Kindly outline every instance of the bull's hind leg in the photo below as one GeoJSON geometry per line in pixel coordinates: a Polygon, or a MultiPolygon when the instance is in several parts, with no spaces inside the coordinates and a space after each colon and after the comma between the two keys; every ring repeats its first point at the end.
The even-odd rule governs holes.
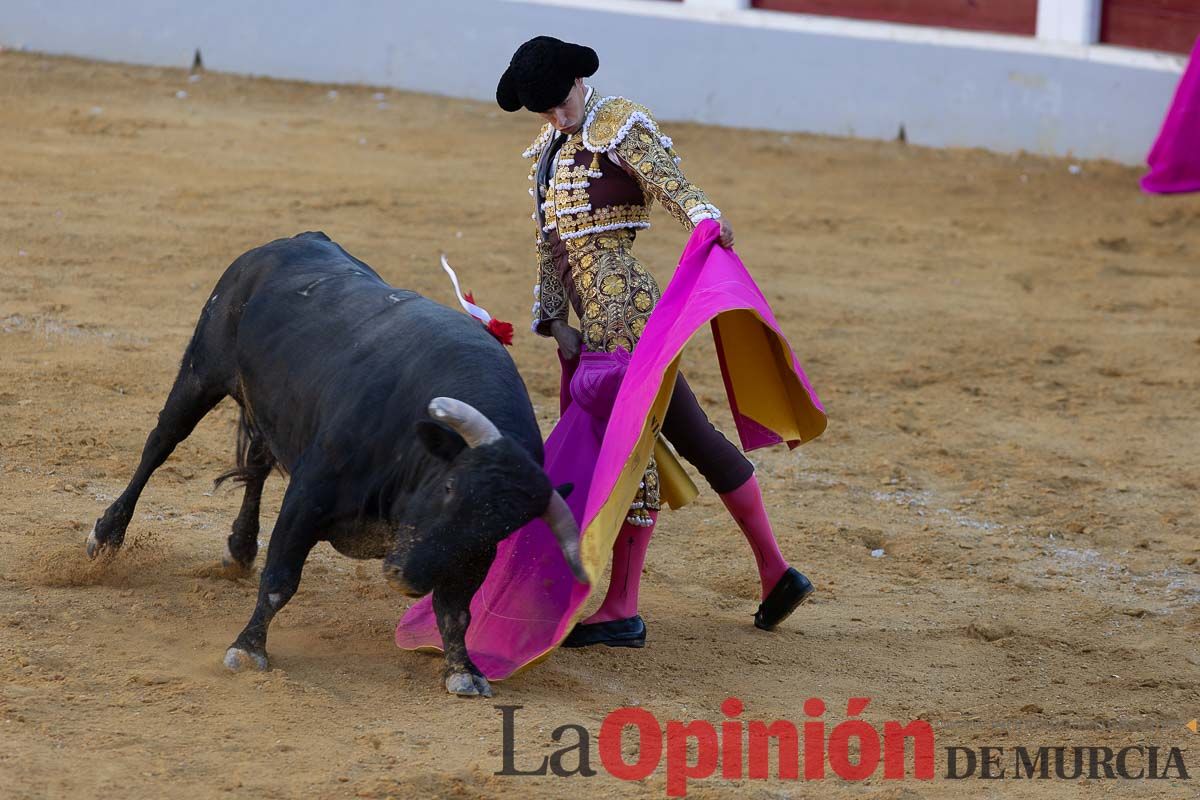
{"type": "Polygon", "coordinates": [[[275,462],[263,438],[259,433],[251,431],[245,453],[245,466],[237,471],[244,485],[244,493],[241,507],[232,527],[232,532],[228,538],[223,563],[228,567],[238,566],[245,571],[251,570],[258,550],[258,536],[260,528],[260,505],[264,484],[275,462]]]}
{"type": "Polygon", "coordinates": [[[192,345],[185,354],[180,371],[158,418],[158,422],[147,438],[139,464],[128,486],[95,523],[87,539],[87,555],[93,557],[103,550],[114,551],[120,547],[140,495],[153,472],[162,465],[180,442],[187,438],[199,422],[225,395],[224,389],[204,380],[193,367],[192,345]]]}
{"type": "Polygon", "coordinates": [[[285,494],[278,519],[272,533],[262,573],[256,605],[248,623],[225,654],[224,663],[233,672],[248,667],[266,670],[268,665],[266,646],[268,628],[273,618],[287,603],[298,589],[305,560],[325,526],[333,496],[332,483],[307,481],[301,474],[295,473],[285,494]]]}

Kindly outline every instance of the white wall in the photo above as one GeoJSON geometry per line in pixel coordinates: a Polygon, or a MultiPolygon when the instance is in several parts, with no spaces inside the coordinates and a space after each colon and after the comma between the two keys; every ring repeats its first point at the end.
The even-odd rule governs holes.
{"type": "Polygon", "coordinates": [[[1184,64],[1179,57],[1025,38],[842,20],[730,8],[724,3],[677,4],[650,0],[262,0],[3,0],[0,4],[0,43],[47,52],[147,64],[187,66],[199,46],[210,69],[319,81],[368,83],[455,96],[492,99],[496,80],[519,42],[542,33],[589,44],[599,50],[602,68],[592,81],[601,92],[627,95],[649,105],[659,117],[736,126],[892,139],[903,124],[910,142],[931,145],[973,146],[1141,162],[1152,142],[1184,64]]]}

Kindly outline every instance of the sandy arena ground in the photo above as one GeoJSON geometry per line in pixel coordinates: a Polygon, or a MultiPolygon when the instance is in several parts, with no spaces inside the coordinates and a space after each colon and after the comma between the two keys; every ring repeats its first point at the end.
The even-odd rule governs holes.
{"type": "MultiPolygon", "coordinates": [[[[1152,198],[1138,193],[1135,168],[1058,160],[669,124],[689,175],[721,205],[737,231],[739,252],[765,288],[831,417],[828,433],[804,448],[753,454],[785,552],[819,585],[815,599],[772,635],[751,627],[758,589],[750,552],[711,491],[686,510],[665,515],[650,554],[642,601],[651,636],[647,650],[565,651],[498,687],[494,702],[452,699],[439,688],[440,659],[395,649],[391,630],[408,602],[386,589],[377,562],[355,562],[318,546],[297,596],[272,626],[270,673],[228,675],[220,658],[251,612],[256,582],[219,578],[214,568],[241,496],[210,481],[233,462],[234,411],[225,402],[153,477],[115,562],[88,564],[83,537],[130,476],[210,287],[231,260],[250,247],[303,230],[322,229],[396,284],[453,302],[436,257],[442,249],[492,312],[518,323],[517,359],[548,432],[555,411],[556,367],[550,343],[524,332],[534,274],[523,149],[538,127],[530,114],[507,115],[486,104],[375,90],[184,73],[4,52],[0,61],[0,797],[320,797],[665,796],[663,768],[641,786],[610,779],[501,777],[500,703],[518,704],[518,765],[551,752],[550,730],[569,722],[593,732],[612,708],[639,703],[662,719],[722,719],[718,704],[732,694],[746,702],[745,718],[804,720],[803,699],[823,697],[830,726],[844,718],[846,697],[871,697],[867,720],[931,720],[939,749],[953,745],[1149,745],[1186,747],[1192,781],[913,781],[825,782],[694,781],[691,797],[1196,797],[1200,743],[1183,725],[1200,713],[1200,436],[1200,197],[1152,198]]],[[[699,336],[685,365],[707,409],[732,431],[710,342],[699,336]]],[[[686,236],[662,211],[638,248],[664,284],[686,236]]],[[[264,504],[265,539],[285,482],[272,477],[264,504]]]]}

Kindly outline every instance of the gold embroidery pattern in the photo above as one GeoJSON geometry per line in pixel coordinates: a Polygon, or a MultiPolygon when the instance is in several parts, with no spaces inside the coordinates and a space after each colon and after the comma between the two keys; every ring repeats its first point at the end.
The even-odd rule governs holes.
{"type": "Polygon", "coordinates": [[[539,263],[537,300],[534,305],[533,322],[533,331],[545,335],[549,334],[548,330],[543,330],[542,326],[556,319],[568,322],[568,297],[559,277],[558,270],[553,258],[549,245],[539,241],[537,245],[538,263],[539,263]]]}
{"type": "Polygon", "coordinates": [[[557,156],[556,168],[545,202],[546,227],[555,228],[564,240],[620,228],[647,228],[650,224],[650,203],[655,199],[690,232],[701,219],[718,217],[720,213],[699,188],[689,182],[678,167],[678,159],[669,138],[662,135],[645,107],[619,97],[596,99],[594,95],[586,108],[589,120],[583,129],[564,142],[557,156]],[[585,149],[594,152],[594,163],[601,153],[612,149],[632,170],[644,196],[643,203],[618,205],[597,209],[591,208],[588,177],[597,177],[596,169],[575,163],[576,154],[585,149]]]}
{"type": "Polygon", "coordinates": [[[651,455],[642,483],[630,507],[630,511],[627,516],[627,521],[635,525],[647,527],[653,522],[648,512],[661,510],[661,499],[657,467],[653,455],[651,455]]]}
{"type": "Polygon", "coordinates": [[[583,309],[582,327],[587,350],[611,352],[619,346],[631,351],[638,340],[649,316],[660,297],[659,289],[653,278],[629,251],[633,236],[628,230],[618,230],[602,236],[585,237],[571,255],[574,285],[583,309]]]}
{"type": "Polygon", "coordinates": [[[557,188],[559,184],[573,183],[573,179],[567,176],[573,171],[568,167],[579,147],[576,137],[572,137],[563,143],[555,157],[556,162],[551,171],[545,197],[542,206],[545,227],[539,234],[559,226],[558,209],[572,208],[571,200],[582,194],[583,198],[579,205],[587,203],[587,190],[563,189],[557,188]]]}
{"type": "Polygon", "coordinates": [[[622,97],[611,96],[599,99],[587,109],[588,116],[585,122],[584,145],[593,152],[605,152],[612,149],[627,135],[633,124],[644,121],[645,126],[658,128],[648,108],[622,97]]]}
{"type": "Polygon", "coordinates": [[[663,146],[659,138],[639,122],[634,124],[629,132],[616,146],[616,154],[633,168],[634,175],[646,195],[659,201],[667,211],[689,231],[695,227],[695,223],[689,213],[701,208],[715,210],[704,193],[685,178],[677,165],[673,151],[663,146]]]}
{"type": "MultiPolygon", "coordinates": [[[[619,347],[632,352],[643,332],[650,314],[660,298],[660,291],[653,277],[631,253],[634,231],[619,228],[608,233],[592,235],[570,240],[568,246],[575,289],[580,298],[583,312],[580,327],[584,337],[584,345],[589,351],[612,352],[619,347]]],[[[642,525],[649,525],[648,512],[660,509],[660,497],[656,467],[652,459],[643,478],[643,484],[631,509],[629,521],[642,525]]]]}
{"type": "Polygon", "coordinates": [[[554,131],[553,127],[550,123],[546,123],[540,130],[538,135],[531,144],[521,155],[525,158],[534,159],[535,170],[538,158],[546,146],[551,141],[554,131]]]}
{"type": "MultiPolygon", "coordinates": [[[[567,240],[602,232],[596,229],[637,228],[649,227],[650,210],[646,205],[624,204],[589,210],[557,217],[559,235],[567,240]]],[[[573,208],[564,204],[563,208],[573,208]]]]}

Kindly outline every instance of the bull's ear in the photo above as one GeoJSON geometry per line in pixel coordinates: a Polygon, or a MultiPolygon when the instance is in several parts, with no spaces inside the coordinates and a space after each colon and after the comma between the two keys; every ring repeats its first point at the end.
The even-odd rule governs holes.
{"type": "Polygon", "coordinates": [[[416,424],[416,431],[419,439],[425,448],[433,455],[447,462],[453,460],[467,445],[463,438],[456,432],[442,423],[431,420],[419,420],[416,424]]]}
{"type": "Polygon", "coordinates": [[[574,490],[574,483],[564,483],[558,486],[555,490],[565,501],[574,490]]]}

